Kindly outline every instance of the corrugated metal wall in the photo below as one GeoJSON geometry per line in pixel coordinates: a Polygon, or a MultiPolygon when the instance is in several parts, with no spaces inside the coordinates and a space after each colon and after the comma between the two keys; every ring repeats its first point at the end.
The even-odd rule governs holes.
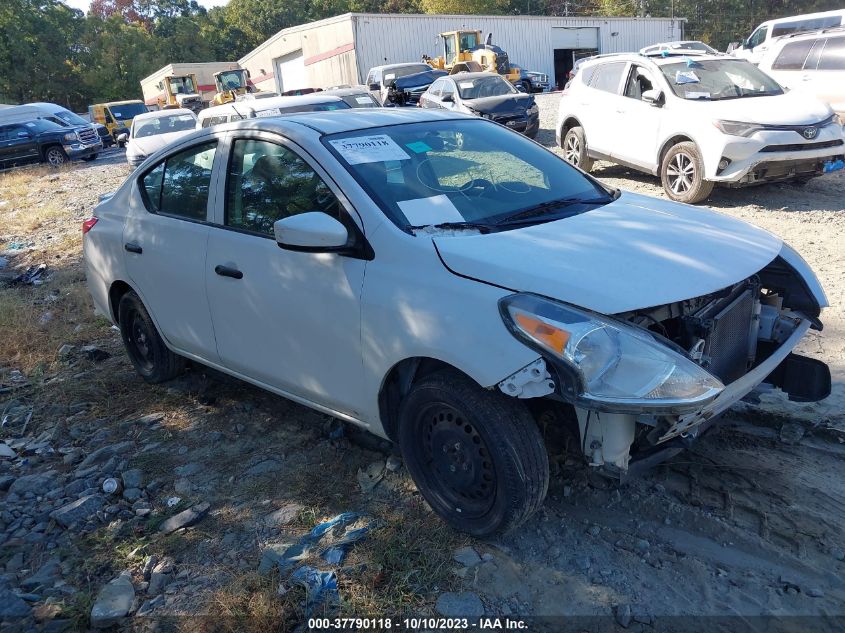
{"type": "Polygon", "coordinates": [[[541,71],[554,78],[554,58],[552,36],[552,27],[593,27],[599,29],[599,53],[635,51],[652,43],[683,39],[683,20],[664,18],[574,18],[511,16],[465,16],[379,14],[353,14],[359,81],[364,81],[368,68],[387,63],[419,61],[423,53],[433,56],[438,55],[436,35],[441,32],[463,29],[479,30],[493,33],[493,42],[508,52],[511,62],[528,70],[541,71]]]}

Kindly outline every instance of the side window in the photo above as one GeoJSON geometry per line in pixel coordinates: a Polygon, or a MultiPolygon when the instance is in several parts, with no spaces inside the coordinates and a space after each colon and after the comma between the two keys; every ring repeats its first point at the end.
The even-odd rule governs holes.
{"type": "Polygon", "coordinates": [[[646,69],[640,66],[633,65],[626,84],[625,91],[625,96],[633,99],[642,100],[642,94],[648,90],[652,90],[654,86],[654,82],[646,69]]]}
{"type": "Polygon", "coordinates": [[[155,213],[159,213],[161,200],[161,186],[165,163],[162,161],[143,176],[141,180],[140,186],[142,193],[142,197],[148,210],[155,213]]]}
{"type": "Polygon", "coordinates": [[[772,65],[772,70],[801,70],[813,45],[813,40],[806,40],[802,41],[794,42],[785,45],[772,65]]]}
{"type": "Polygon", "coordinates": [[[6,141],[12,139],[12,126],[4,126],[0,128],[0,141],[6,141]]]}
{"type": "Polygon", "coordinates": [[[341,208],[340,202],[319,175],[299,156],[285,147],[267,141],[242,139],[235,141],[228,172],[227,183],[225,225],[231,227],[273,237],[273,226],[276,221],[296,214],[321,210],[340,220],[341,208]]]}
{"type": "Polygon", "coordinates": [[[375,83],[375,73],[372,71],[370,71],[366,79],[366,85],[368,86],[374,83],[375,83]]]}
{"type": "Polygon", "coordinates": [[[595,70],[591,79],[590,86],[596,89],[617,94],[622,74],[626,65],[625,62],[615,62],[598,66],[595,70]]]}
{"type": "Polygon", "coordinates": [[[441,97],[447,95],[454,96],[455,89],[454,84],[450,81],[444,81],[441,92],[441,97]]]}
{"type": "Polygon", "coordinates": [[[753,48],[765,41],[768,27],[764,26],[759,28],[749,37],[748,44],[750,48],[753,48]]]}
{"type": "Polygon", "coordinates": [[[444,82],[445,81],[441,79],[437,79],[432,85],[429,90],[429,94],[433,96],[440,96],[441,92],[444,82]]]}
{"type": "MultiPolygon", "coordinates": [[[[168,157],[164,163],[160,189],[159,206],[153,207],[156,212],[190,220],[206,221],[207,215],[207,207],[212,167],[217,141],[195,146],[168,157]]],[[[154,186],[155,173],[162,165],[158,165],[144,176],[145,189],[149,177],[151,186],[154,186]]]]}
{"type": "Polygon", "coordinates": [[[833,37],[829,38],[820,58],[818,66],[818,70],[845,70],[845,37],[833,37]]]}
{"type": "Polygon", "coordinates": [[[804,63],[803,70],[816,70],[819,62],[820,57],[827,41],[824,39],[816,39],[804,63]]]}

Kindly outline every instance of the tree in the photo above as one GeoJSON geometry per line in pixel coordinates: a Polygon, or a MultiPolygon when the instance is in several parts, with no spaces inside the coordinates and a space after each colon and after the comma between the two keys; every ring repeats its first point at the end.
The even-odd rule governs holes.
{"type": "Polygon", "coordinates": [[[467,14],[486,15],[507,14],[510,3],[509,0],[420,0],[420,6],[425,13],[434,14],[467,14]]]}

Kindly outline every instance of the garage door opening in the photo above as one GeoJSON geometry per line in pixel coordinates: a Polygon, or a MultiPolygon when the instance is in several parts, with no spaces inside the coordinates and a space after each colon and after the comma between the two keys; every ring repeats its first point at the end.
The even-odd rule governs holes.
{"type": "Polygon", "coordinates": [[[301,49],[288,54],[274,60],[276,75],[277,90],[280,94],[290,90],[299,90],[307,87],[307,75],[305,69],[303,52],[301,49]]]}
{"type": "Polygon", "coordinates": [[[559,90],[563,88],[568,80],[570,71],[572,70],[576,62],[580,59],[598,54],[597,49],[554,49],[554,62],[555,84],[559,90]]]}

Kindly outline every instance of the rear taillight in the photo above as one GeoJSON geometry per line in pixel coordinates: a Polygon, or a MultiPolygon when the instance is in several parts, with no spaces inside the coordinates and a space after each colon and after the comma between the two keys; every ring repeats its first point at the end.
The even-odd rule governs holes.
{"type": "Polygon", "coordinates": [[[82,231],[83,235],[87,234],[94,226],[98,222],[98,218],[93,217],[83,221],[82,227],[82,231]]]}

